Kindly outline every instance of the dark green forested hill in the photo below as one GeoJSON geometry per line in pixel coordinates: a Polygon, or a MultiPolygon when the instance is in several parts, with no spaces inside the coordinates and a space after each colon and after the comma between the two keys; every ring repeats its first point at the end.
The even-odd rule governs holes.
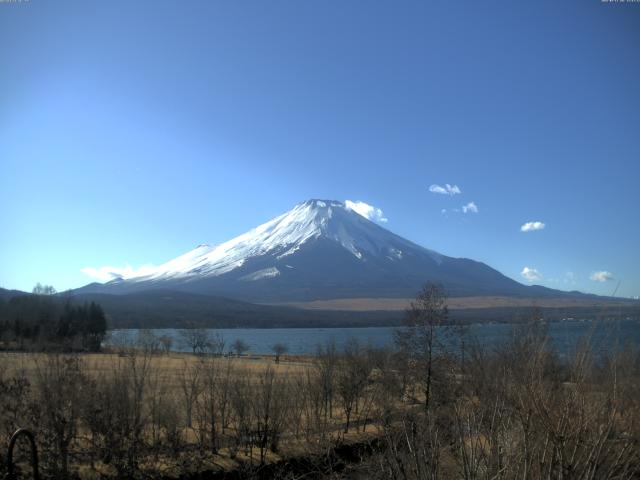
{"type": "Polygon", "coordinates": [[[100,305],[94,302],[77,303],[73,298],[55,295],[55,291],[51,290],[49,294],[27,294],[23,292],[14,292],[3,290],[0,296],[0,344],[3,348],[14,349],[39,349],[62,348],[68,350],[77,350],[94,351],[99,350],[107,328],[106,316],[100,305]]]}
{"type": "Polygon", "coordinates": [[[156,290],[122,295],[98,294],[100,293],[75,295],[76,300],[82,302],[96,302],[103,306],[108,318],[110,328],[162,328],[199,327],[222,328],[244,327],[265,328],[292,327],[336,327],[382,325],[393,325],[399,322],[403,312],[375,312],[311,311],[286,307],[252,304],[226,298],[172,291],[161,291],[156,290]]]}
{"type": "MultiPolygon", "coordinates": [[[[59,311],[66,302],[78,306],[96,304],[103,309],[108,328],[187,328],[196,327],[219,328],[289,328],[312,327],[320,328],[341,327],[392,326],[400,324],[404,315],[404,311],[363,311],[307,310],[292,307],[254,304],[222,297],[174,291],[151,290],[122,295],[95,293],[76,294],[71,297],[67,294],[60,294],[50,298],[59,311]]],[[[477,308],[451,309],[450,314],[452,319],[466,323],[483,322],[516,322],[530,317],[532,307],[497,307],[493,308],[477,308]]],[[[546,319],[555,320],[567,317],[584,318],[640,316],[640,308],[637,303],[630,303],[628,307],[620,306],[605,308],[584,307],[558,308],[537,308],[546,319]]],[[[27,293],[0,289],[0,326],[16,321],[16,306],[35,308],[32,300],[24,300],[33,296],[27,293]]],[[[50,320],[41,321],[38,328],[42,332],[53,332],[56,321],[50,320]]],[[[52,317],[60,318],[60,313],[51,313],[52,317]]]]}
{"type": "MultiPolygon", "coordinates": [[[[75,297],[78,302],[97,302],[104,308],[110,328],[170,328],[193,327],[224,328],[246,327],[255,328],[289,328],[312,327],[320,328],[339,327],[394,326],[400,324],[404,315],[404,311],[364,311],[306,310],[282,306],[271,306],[248,303],[227,298],[173,291],[152,290],[123,295],[97,294],[80,294],[75,297]]],[[[468,323],[477,322],[516,322],[530,318],[532,307],[498,307],[494,308],[479,308],[453,309],[450,313],[452,319],[468,323]]],[[[583,307],[559,308],[536,308],[546,319],[555,320],[566,317],[591,318],[606,316],[640,316],[640,308],[636,303],[628,307],[604,308],[583,307]]]]}

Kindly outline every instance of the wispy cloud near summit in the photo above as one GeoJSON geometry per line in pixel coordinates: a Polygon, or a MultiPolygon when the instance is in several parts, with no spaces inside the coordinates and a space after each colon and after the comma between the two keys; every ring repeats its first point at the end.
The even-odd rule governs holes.
{"type": "Polygon", "coordinates": [[[154,271],[154,267],[151,265],[146,265],[136,269],[127,264],[126,266],[122,267],[103,266],[98,268],[90,267],[86,267],[80,270],[82,273],[101,282],[106,282],[117,279],[127,279],[143,275],[150,274],[154,271]]]}
{"type": "Polygon", "coordinates": [[[388,218],[385,217],[383,211],[379,208],[361,201],[357,201],[345,200],[345,206],[350,209],[354,211],[367,219],[379,222],[384,223],[388,222],[388,218]]]}
{"type": "Polygon", "coordinates": [[[537,269],[525,266],[521,272],[521,276],[530,282],[537,281],[541,280],[543,278],[542,275],[537,269]]]}

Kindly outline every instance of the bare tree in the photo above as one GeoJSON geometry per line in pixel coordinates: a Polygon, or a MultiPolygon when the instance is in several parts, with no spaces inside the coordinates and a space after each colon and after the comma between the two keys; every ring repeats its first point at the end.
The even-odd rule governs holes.
{"type": "Polygon", "coordinates": [[[251,407],[253,423],[251,431],[254,438],[254,442],[259,448],[261,465],[265,462],[267,449],[277,453],[279,441],[287,411],[287,387],[286,380],[277,376],[269,365],[259,376],[257,384],[251,397],[251,407]]]}
{"type": "Polygon", "coordinates": [[[229,425],[230,421],[230,399],[233,379],[237,374],[231,362],[227,360],[221,368],[216,397],[216,407],[220,420],[221,433],[225,434],[226,429],[229,425]]]}
{"type": "Polygon", "coordinates": [[[202,385],[201,377],[203,366],[200,361],[194,362],[185,361],[179,377],[179,386],[184,399],[185,422],[187,428],[192,428],[193,420],[193,411],[196,400],[201,391],[202,385]]]}
{"type": "Polygon", "coordinates": [[[441,458],[442,442],[439,428],[433,415],[427,415],[411,411],[406,411],[396,424],[389,426],[383,430],[384,454],[380,460],[380,466],[379,478],[414,480],[435,480],[439,478],[452,478],[452,476],[441,474],[441,458]]]}
{"type": "Polygon", "coordinates": [[[167,335],[163,335],[159,337],[159,341],[163,351],[167,356],[171,351],[173,344],[173,339],[171,336],[167,335]]]}
{"type": "Polygon", "coordinates": [[[293,386],[295,389],[295,397],[299,402],[299,412],[297,412],[300,416],[298,428],[302,428],[305,436],[305,440],[309,443],[319,442],[325,443],[330,430],[329,417],[326,410],[328,403],[326,399],[326,392],[324,379],[319,368],[307,368],[302,375],[293,377],[293,386]]]}
{"type": "Polygon", "coordinates": [[[191,350],[194,355],[205,353],[209,348],[211,344],[211,339],[207,330],[202,328],[189,328],[180,330],[180,336],[181,336],[183,345],[191,350]]]}
{"type": "Polygon", "coordinates": [[[123,355],[130,351],[134,347],[134,343],[132,339],[127,330],[115,330],[108,332],[105,339],[105,343],[114,351],[118,353],[123,355]]]}
{"type": "Polygon", "coordinates": [[[138,347],[151,354],[155,354],[159,352],[161,344],[159,339],[152,330],[148,329],[142,329],[138,331],[136,343],[138,347]]]}
{"type": "Polygon", "coordinates": [[[45,295],[49,296],[54,295],[57,293],[55,288],[53,286],[47,285],[43,285],[38,282],[34,287],[32,291],[33,294],[38,295],[45,295]]]}
{"type": "MultiPolygon", "coordinates": [[[[32,428],[33,409],[31,403],[25,400],[32,396],[32,386],[24,371],[13,372],[12,374],[7,374],[5,366],[6,359],[2,358],[0,362],[0,445],[4,445],[8,444],[9,439],[14,432],[20,427],[32,428]]],[[[0,454],[0,478],[6,474],[5,456],[0,454]]]]}
{"type": "Polygon", "coordinates": [[[221,441],[229,422],[229,414],[230,392],[234,376],[234,370],[231,361],[214,356],[202,359],[201,388],[195,403],[198,420],[197,433],[199,443],[201,447],[208,447],[212,453],[217,453],[221,441]]]}
{"type": "Polygon", "coordinates": [[[186,443],[182,425],[182,420],[181,403],[174,395],[166,394],[159,399],[159,416],[157,420],[158,424],[158,429],[163,432],[164,439],[171,452],[172,456],[177,457],[184,449],[186,443]]]}
{"type": "Polygon", "coordinates": [[[214,335],[209,337],[207,352],[215,356],[219,356],[223,355],[226,343],[223,335],[219,333],[215,333],[214,335]]]}
{"type": "MultiPolygon", "coordinates": [[[[28,379],[24,370],[20,370],[11,374],[7,373],[3,362],[0,366],[0,438],[8,440],[18,427],[25,425],[27,421],[29,412],[29,406],[25,399],[30,397],[32,388],[30,380],[28,379]]],[[[0,461],[5,459],[0,455],[0,461]]],[[[2,362],[7,361],[3,357],[2,362]]]]}
{"type": "Polygon", "coordinates": [[[245,352],[249,350],[249,345],[243,340],[238,338],[233,342],[232,346],[233,352],[234,350],[237,356],[242,356],[245,352]]]}
{"type": "Polygon", "coordinates": [[[93,381],[83,388],[84,422],[91,435],[92,443],[99,451],[102,462],[112,464],[117,473],[117,479],[134,478],[141,462],[146,438],[144,434],[149,421],[147,405],[149,390],[148,386],[149,380],[154,377],[150,354],[133,351],[128,357],[112,357],[108,370],[103,372],[93,381]]]}
{"type": "Polygon", "coordinates": [[[245,369],[238,369],[235,376],[231,380],[229,392],[229,402],[232,412],[233,418],[231,423],[233,427],[232,434],[232,442],[229,447],[231,457],[234,458],[243,446],[247,457],[251,451],[252,420],[251,415],[251,398],[253,393],[249,377],[245,369]]]}
{"type": "Polygon", "coordinates": [[[322,388],[323,404],[324,424],[328,425],[328,419],[333,417],[333,403],[335,392],[335,374],[338,362],[338,356],[335,341],[331,340],[324,345],[317,345],[316,364],[319,374],[319,380],[322,388]]]}
{"type": "Polygon", "coordinates": [[[424,398],[425,411],[429,409],[432,397],[432,385],[434,381],[436,357],[444,354],[446,345],[444,341],[446,337],[452,337],[453,331],[448,316],[447,298],[442,287],[436,284],[428,283],[411,303],[406,313],[404,327],[396,330],[396,343],[406,356],[408,362],[406,366],[417,382],[421,387],[424,398]]]}
{"type": "Polygon", "coordinates": [[[352,338],[345,344],[343,355],[340,358],[337,370],[337,392],[341,401],[345,417],[344,433],[348,433],[352,414],[353,411],[358,409],[358,402],[363,392],[367,382],[370,371],[370,366],[356,339],[352,338]]]}
{"type": "Polygon", "coordinates": [[[69,465],[71,445],[76,440],[78,433],[78,420],[80,416],[82,398],[81,393],[83,381],[82,364],[78,356],[48,355],[36,361],[36,422],[41,433],[41,442],[46,452],[49,460],[45,464],[50,473],[56,478],[65,479],[70,477],[69,465]]]}
{"type": "Polygon", "coordinates": [[[280,361],[280,357],[288,351],[288,346],[285,344],[279,342],[273,345],[272,344],[271,350],[274,352],[275,356],[275,363],[279,363],[280,361]]]}

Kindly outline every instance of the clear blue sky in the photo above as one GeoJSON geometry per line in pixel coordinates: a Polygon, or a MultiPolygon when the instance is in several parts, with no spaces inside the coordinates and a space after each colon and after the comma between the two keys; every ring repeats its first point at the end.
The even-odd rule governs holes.
{"type": "Polygon", "coordinates": [[[390,230],[444,254],[479,259],[521,282],[525,266],[532,283],[611,295],[619,279],[621,296],[640,296],[640,4],[605,4],[598,0],[474,1],[149,1],[32,1],[0,4],[0,287],[30,290],[37,280],[63,290],[93,281],[80,270],[89,267],[159,264],[200,244],[225,241],[309,198],[361,200],[383,210],[390,230]],[[430,185],[458,185],[461,194],[448,195],[429,192],[430,185]],[[531,220],[545,223],[544,230],[522,232],[520,227],[531,220]],[[473,201],[478,211],[461,209],[473,201]]]}

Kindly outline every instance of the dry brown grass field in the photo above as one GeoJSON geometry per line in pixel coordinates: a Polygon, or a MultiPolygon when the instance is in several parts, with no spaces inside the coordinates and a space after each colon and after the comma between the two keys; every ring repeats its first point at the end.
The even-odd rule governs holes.
{"type": "MultiPolygon", "coordinates": [[[[181,377],[185,367],[198,365],[204,361],[214,361],[220,364],[229,365],[234,369],[253,375],[264,372],[268,368],[272,369],[277,375],[299,375],[306,371],[312,364],[312,357],[298,356],[285,356],[281,358],[280,363],[276,363],[274,357],[269,355],[256,355],[237,357],[233,356],[225,357],[207,357],[185,353],[172,352],[168,354],[154,354],[148,358],[152,369],[160,371],[163,379],[169,385],[174,385],[177,379],[181,377]]],[[[86,367],[86,371],[91,377],[112,372],[115,366],[126,363],[127,359],[142,353],[121,353],[108,351],[103,353],[82,353],[76,355],[86,367]]],[[[6,374],[23,372],[28,376],[33,376],[44,359],[48,358],[51,354],[43,353],[21,352],[0,352],[0,362],[6,374]]]]}
{"type": "MultiPolygon", "coordinates": [[[[451,310],[498,308],[510,307],[515,308],[535,307],[540,308],[573,308],[577,307],[590,308],[611,308],[628,306],[630,302],[626,300],[616,300],[610,299],[606,300],[589,298],[530,298],[487,296],[479,296],[477,297],[452,297],[448,299],[448,305],[451,310]]],[[[413,299],[407,298],[347,298],[343,299],[320,300],[305,302],[294,302],[282,303],[278,305],[286,305],[304,309],[317,310],[362,311],[403,311],[407,309],[413,299]]]]}
{"type": "MultiPolygon", "coordinates": [[[[222,478],[214,475],[233,474],[237,478],[297,478],[448,479],[584,478],[633,479],[640,475],[640,356],[633,345],[619,351],[593,353],[588,340],[569,358],[560,358],[551,347],[543,322],[524,324],[506,344],[490,349],[478,344],[459,345],[465,350],[443,351],[438,346],[443,330],[435,330],[425,321],[398,339],[398,348],[382,350],[349,342],[339,351],[327,344],[310,357],[243,356],[239,358],[159,352],[138,346],[112,352],[79,354],[0,352],[0,435],[6,441],[17,426],[34,430],[41,453],[43,478],[118,479],[222,478]]],[[[0,462],[0,475],[6,473],[6,465],[0,462]]]]}
{"type": "MultiPolygon", "coordinates": [[[[37,387],[25,393],[19,400],[26,407],[32,403],[42,409],[48,409],[47,401],[75,402],[80,418],[83,404],[103,400],[88,393],[83,387],[91,384],[118,381],[116,377],[132,375],[130,386],[120,385],[122,389],[141,387],[139,414],[142,418],[140,444],[157,446],[158,453],[140,455],[135,467],[140,471],[173,478],[190,472],[242,470],[246,465],[267,464],[289,458],[319,455],[335,444],[361,442],[376,436],[377,428],[370,421],[360,426],[360,418],[351,418],[351,428],[345,432],[345,416],[338,401],[334,399],[319,430],[301,410],[305,386],[316,377],[318,368],[313,357],[283,356],[278,363],[273,356],[224,357],[181,353],[149,353],[136,348],[125,352],[62,354],[11,352],[0,352],[0,379],[21,378],[33,387],[40,383],[65,381],[67,367],[72,363],[81,372],[83,385],[76,385],[77,391],[65,393],[71,398],[49,398],[37,387]],[[211,418],[207,418],[205,403],[222,400],[204,397],[207,386],[217,389],[211,396],[228,396],[226,405],[216,404],[214,408],[231,409],[231,402],[246,402],[247,412],[241,407],[227,419],[219,419],[215,451],[203,430],[211,427],[211,418]],[[269,445],[255,446],[255,438],[270,427],[260,423],[260,418],[277,418],[278,446],[269,445]],[[278,397],[271,405],[255,405],[269,396],[278,397]],[[158,411],[158,403],[173,404],[168,413],[158,411]],[[206,384],[208,375],[215,375],[215,386],[206,384]],[[157,427],[168,420],[174,424],[168,427],[157,427]],[[157,438],[159,428],[163,428],[164,439],[157,438]],[[319,437],[309,443],[310,436],[319,437]]],[[[78,425],[68,449],[73,471],[82,478],[127,478],[127,474],[112,465],[112,461],[101,461],[92,454],[91,428],[86,425],[78,425]]],[[[22,421],[5,428],[7,435],[13,427],[26,426],[42,437],[39,426],[26,411],[22,421]]],[[[46,464],[48,455],[55,455],[55,448],[43,453],[46,464]]],[[[124,400],[132,402],[137,400],[125,395],[124,400]]],[[[63,405],[63,415],[72,413],[63,405]]]]}

